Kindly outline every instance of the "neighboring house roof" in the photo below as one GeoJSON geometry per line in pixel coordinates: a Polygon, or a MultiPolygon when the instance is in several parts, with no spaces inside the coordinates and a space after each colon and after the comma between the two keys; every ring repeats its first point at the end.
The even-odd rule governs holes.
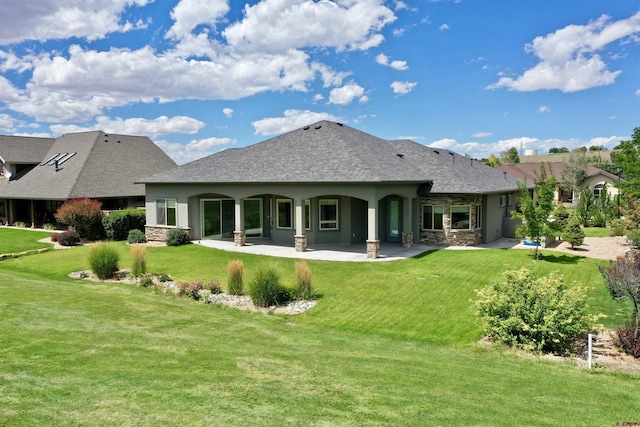
{"type": "Polygon", "coordinates": [[[55,141],[53,138],[44,138],[13,136],[8,136],[0,135],[0,158],[4,163],[23,164],[35,164],[40,163],[55,141]]]}
{"type": "Polygon", "coordinates": [[[228,149],[170,170],[145,178],[140,182],[149,183],[320,183],[419,183],[433,182],[431,193],[486,193],[516,190],[518,180],[502,172],[471,159],[443,149],[434,149],[409,140],[387,141],[342,124],[328,121],[322,121],[247,147],[228,149]]]}
{"type": "MultiPolygon", "coordinates": [[[[563,182],[562,173],[566,164],[563,162],[540,162],[538,163],[520,163],[513,165],[503,165],[498,168],[518,178],[532,182],[535,180],[536,174],[540,172],[541,165],[544,164],[548,174],[550,166],[551,174],[559,184],[563,182]]],[[[613,180],[618,180],[617,176],[608,172],[586,163],[585,168],[588,177],[592,177],[600,174],[613,180]]]]}
{"type": "Polygon", "coordinates": [[[76,197],[104,198],[140,196],[144,196],[144,185],[134,183],[142,177],[176,167],[175,163],[157,146],[148,137],[106,134],[101,131],[66,134],[56,139],[48,151],[37,161],[38,165],[26,173],[9,181],[0,179],[0,198],[56,200],[64,200],[76,197]],[[59,164],[57,172],[54,163],[57,158],[59,164]]]}

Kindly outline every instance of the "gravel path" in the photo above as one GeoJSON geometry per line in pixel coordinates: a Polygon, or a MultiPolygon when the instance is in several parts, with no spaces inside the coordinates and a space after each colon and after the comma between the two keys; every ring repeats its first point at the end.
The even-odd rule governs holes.
{"type": "Polygon", "coordinates": [[[566,252],[575,255],[608,260],[615,260],[618,255],[623,255],[630,249],[626,242],[625,236],[616,236],[614,237],[585,237],[584,241],[582,245],[572,250],[567,242],[556,241],[545,249],[566,252]]]}

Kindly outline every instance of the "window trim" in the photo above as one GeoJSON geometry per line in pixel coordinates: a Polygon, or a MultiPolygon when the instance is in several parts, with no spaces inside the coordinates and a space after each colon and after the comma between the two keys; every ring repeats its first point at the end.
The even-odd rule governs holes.
{"type": "Polygon", "coordinates": [[[476,214],[475,221],[475,228],[477,229],[481,229],[482,227],[482,206],[483,205],[479,204],[475,206],[475,216],[476,214]]]}
{"type": "Polygon", "coordinates": [[[507,195],[503,194],[499,196],[499,207],[505,207],[507,202],[507,195]]]}
{"type": "Polygon", "coordinates": [[[311,210],[311,200],[309,199],[305,199],[304,202],[304,227],[307,231],[311,230],[312,215],[311,210]]]}
{"type": "Polygon", "coordinates": [[[156,221],[158,225],[171,226],[177,226],[178,222],[178,208],[177,199],[173,198],[157,198],[155,202],[156,204],[156,221]],[[168,213],[168,209],[170,209],[169,202],[173,202],[174,216],[175,224],[168,224],[168,220],[169,216],[168,213]],[[161,223],[159,214],[161,208],[160,203],[162,203],[163,215],[163,220],[161,223]]]}
{"type": "Polygon", "coordinates": [[[293,229],[294,224],[293,205],[293,199],[276,199],[276,229],[293,229]],[[289,220],[290,224],[286,225],[280,225],[280,204],[289,204],[289,220]]]}
{"type": "Polygon", "coordinates": [[[471,205],[454,205],[450,206],[450,229],[453,230],[471,230],[471,205]],[[467,228],[454,228],[453,213],[454,208],[467,208],[468,216],[468,223],[467,228]]]}
{"type": "Polygon", "coordinates": [[[319,231],[332,231],[339,230],[339,199],[320,199],[318,207],[319,207],[319,231]],[[323,206],[335,206],[335,219],[323,219],[323,206]],[[334,223],[334,227],[324,227],[324,225],[330,225],[334,223]]]}
{"type": "Polygon", "coordinates": [[[431,204],[422,205],[422,230],[433,231],[444,231],[444,205],[431,204]],[[435,218],[436,213],[434,208],[440,207],[442,212],[438,212],[442,215],[442,228],[426,228],[425,221],[424,222],[425,214],[425,208],[430,207],[432,208],[431,213],[431,224],[435,226],[436,223],[435,218]]]}

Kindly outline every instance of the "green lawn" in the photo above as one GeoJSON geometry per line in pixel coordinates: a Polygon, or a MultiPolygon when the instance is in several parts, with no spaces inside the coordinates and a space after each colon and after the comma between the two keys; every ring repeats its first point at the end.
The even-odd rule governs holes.
{"type": "Polygon", "coordinates": [[[53,247],[51,243],[41,243],[37,241],[51,235],[50,232],[37,231],[15,228],[0,228],[0,254],[17,253],[29,250],[49,247],[53,247]]]}
{"type": "MultiPolygon", "coordinates": [[[[252,313],[170,297],[149,289],[68,279],[68,272],[87,268],[85,247],[25,257],[0,263],[0,425],[417,425],[608,425],[637,419],[639,377],[612,372],[591,373],[573,368],[572,364],[522,358],[474,345],[480,333],[468,308],[474,290],[499,277],[503,269],[527,263],[541,273],[559,269],[566,277],[594,287],[592,308],[612,315],[606,320],[614,325],[628,306],[610,301],[597,270],[598,261],[546,252],[544,261],[532,263],[528,251],[504,250],[434,251],[419,258],[395,262],[369,263],[310,262],[319,299],[316,308],[304,314],[290,317],[252,313]]],[[[184,280],[225,280],[225,261],[241,257],[248,279],[259,263],[272,263],[291,284],[294,260],[237,255],[192,245],[174,248],[149,248],[149,269],[184,280]]],[[[118,244],[125,268],[129,263],[127,245],[118,244]]],[[[0,247],[4,245],[4,229],[0,231],[0,247]]]]}
{"type": "Polygon", "coordinates": [[[610,233],[610,228],[598,227],[583,227],[583,230],[585,234],[585,237],[608,237],[610,236],[609,231],[610,233]]]}

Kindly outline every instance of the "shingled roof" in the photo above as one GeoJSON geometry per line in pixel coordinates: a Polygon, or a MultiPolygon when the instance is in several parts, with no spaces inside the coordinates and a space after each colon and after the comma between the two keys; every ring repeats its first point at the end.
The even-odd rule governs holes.
{"type": "Polygon", "coordinates": [[[56,139],[47,151],[37,161],[38,165],[23,175],[9,181],[0,179],[0,198],[58,200],[64,200],[76,197],[104,198],[144,196],[144,185],[134,183],[145,176],[176,167],[175,163],[147,137],[106,134],[100,130],[90,132],[70,133],[56,139]],[[55,158],[59,160],[57,172],[54,163],[55,158]]]}
{"type": "Polygon", "coordinates": [[[8,136],[0,135],[0,158],[4,163],[23,164],[33,164],[40,163],[55,142],[55,138],[22,137],[20,136],[8,136]]]}
{"type": "Polygon", "coordinates": [[[388,141],[339,123],[327,121],[322,121],[244,148],[228,149],[170,170],[145,178],[141,182],[152,184],[161,183],[355,183],[422,183],[433,181],[432,193],[486,193],[516,190],[518,180],[510,175],[448,150],[431,148],[410,140],[388,141]]]}
{"type": "MultiPolygon", "coordinates": [[[[550,172],[557,182],[562,183],[564,180],[562,176],[564,168],[567,163],[563,162],[541,162],[537,163],[520,163],[513,165],[503,165],[498,168],[518,178],[533,182],[540,171],[542,165],[544,164],[547,172],[550,172]]],[[[618,180],[617,176],[587,163],[584,167],[588,177],[590,177],[601,174],[613,180],[618,180]]]]}

